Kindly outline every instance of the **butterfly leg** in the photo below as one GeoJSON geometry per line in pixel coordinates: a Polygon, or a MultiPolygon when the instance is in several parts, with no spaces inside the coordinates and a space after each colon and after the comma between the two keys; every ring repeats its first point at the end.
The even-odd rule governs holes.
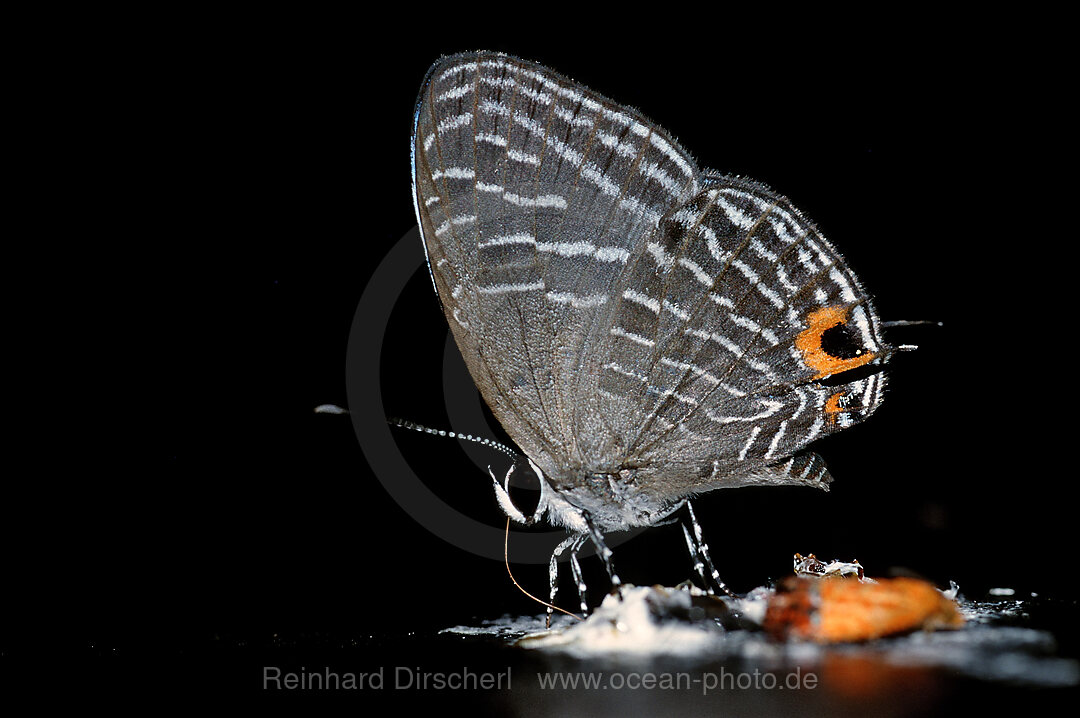
{"type": "MultiPolygon", "coordinates": [[[[570,547],[583,536],[579,534],[573,534],[564,539],[555,549],[551,556],[549,564],[549,603],[554,605],[558,588],[558,559],[566,549],[570,547]]],[[[546,628],[550,629],[552,616],[554,609],[549,605],[546,612],[546,628]]]]}
{"type": "Polygon", "coordinates": [[[704,570],[704,565],[690,532],[685,523],[682,523],[681,526],[689,554],[693,563],[693,567],[702,584],[711,596],[714,592],[707,579],[704,570]]]}
{"type": "Polygon", "coordinates": [[[606,546],[601,532],[592,520],[591,515],[586,511],[582,512],[588,528],[589,534],[609,576],[610,581],[613,589],[617,591],[621,586],[621,581],[619,577],[615,572],[611,559],[612,553],[611,549],[606,546]]]}
{"type": "Polygon", "coordinates": [[[703,539],[703,533],[692,507],[691,503],[687,500],[686,505],[691,525],[689,530],[684,522],[682,526],[689,553],[695,569],[710,595],[715,595],[716,589],[730,597],[736,597],[721,579],[712,561],[708,546],[703,539]]]}
{"type": "Polygon", "coordinates": [[[579,598],[580,608],[584,618],[588,616],[588,607],[586,593],[587,588],[583,578],[582,572],[578,558],[578,553],[584,542],[587,537],[585,534],[579,534],[574,537],[575,541],[571,548],[570,559],[571,567],[579,598]]]}

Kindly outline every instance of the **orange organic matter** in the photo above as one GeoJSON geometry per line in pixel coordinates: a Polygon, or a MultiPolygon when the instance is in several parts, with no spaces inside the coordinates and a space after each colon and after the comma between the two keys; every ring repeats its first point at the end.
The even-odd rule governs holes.
{"type": "Polygon", "coordinates": [[[954,602],[943,595],[931,583],[911,578],[880,579],[874,583],[840,578],[810,578],[790,577],[769,600],[764,625],[767,632],[779,639],[801,639],[824,643],[857,642],[923,629],[929,630],[960,627],[964,622],[954,602]]]}

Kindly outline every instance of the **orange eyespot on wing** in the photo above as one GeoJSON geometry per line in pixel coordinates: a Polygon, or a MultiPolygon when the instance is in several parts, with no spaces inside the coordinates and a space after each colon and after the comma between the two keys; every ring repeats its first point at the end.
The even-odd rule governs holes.
{"type": "MultiPolygon", "coordinates": [[[[848,316],[848,308],[841,306],[829,306],[813,310],[807,316],[808,327],[797,335],[794,346],[800,353],[806,365],[817,372],[813,379],[819,379],[865,365],[877,357],[877,353],[857,350],[854,356],[846,357],[830,353],[823,345],[823,339],[826,332],[847,322],[848,316]]],[[[834,395],[829,402],[839,401],[839,395],[834,395]]],[[[839,411],[838,404],[834,411],[839,411]]]]}

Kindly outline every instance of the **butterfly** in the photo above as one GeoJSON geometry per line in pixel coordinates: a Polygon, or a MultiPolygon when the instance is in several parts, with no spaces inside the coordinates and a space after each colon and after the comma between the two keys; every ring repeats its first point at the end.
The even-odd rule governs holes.
{"type": "Polygon", "coordinates": [[[567,548],[583,595],[576,552],[591,538],[615,586],[619,583],[603,533],[662,524],[686,507],[685,537],[700,578],[723,590],[689,500],[713,489],[755,485],[801,485],[827,489],[831,477],[822,459],[806,446],[863,420],[881,405],[886,382],[884,367],[896,350],[886,343],[870,297],[836,250],[789,200],[756,181],[702,169],[672,136],[641,114],[539,64],[492,51],[445,56],[430,68],[417,100],[411,141],[413,196],[430,275],[455,341],[481,394],[540,481],[540,502],[526,515],[509,496],[513,466],[501,482],[492,475],[497,502],[509,518],[525,524],[544,520],[569,532],[550,558],[552,600],[557,586],[556,560],[567,548]]]}

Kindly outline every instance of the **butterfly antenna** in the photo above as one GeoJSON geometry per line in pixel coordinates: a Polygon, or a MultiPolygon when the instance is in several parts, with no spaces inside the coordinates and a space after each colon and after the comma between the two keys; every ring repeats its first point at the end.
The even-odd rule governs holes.
{"type": "Polygon", "coordinates": [[[451,431],[436,429],[399,418],[387,418],[387,423],[394,426],[428,434],[474,442],[492,448],[501,452],[513,460],[517,460],[519,456],[518,452],[506,445],[494,440],[477,436],[451,431]]]}
{"type": "MultiPolygon", "coordinates": [[[[885,328],[931,325],[940,327],[944,324],[940,321],[928,320],[893,320],[891,321],[884,321],[880,324],[885,328]]],[[[918,345],[908,344],[896,346],[894,351],[914,351],[918,349],[918,345]]]]}
{"type": "Polygon", "coordinates": [[[935,325],[940,327],[944,325],[941,321],[928,320],[894,320],[881,322],[881,326],[886,327],[916,326],[921,325],[935,325]]]}
{"type": "MultiPolygon", "coordinates": [[[[387,424],[419,432],[474,442],[497,450],[516,461],[519,457],[518,452],[506,445],[494,440],[451,431],[439,430],[399,418],[387,418],[387,424]]],[[[323,404],[315,407],[314,412],[324,414],[339,415],[350,414],[349,410],[340,406],[332,404],[323,404]]]]}

